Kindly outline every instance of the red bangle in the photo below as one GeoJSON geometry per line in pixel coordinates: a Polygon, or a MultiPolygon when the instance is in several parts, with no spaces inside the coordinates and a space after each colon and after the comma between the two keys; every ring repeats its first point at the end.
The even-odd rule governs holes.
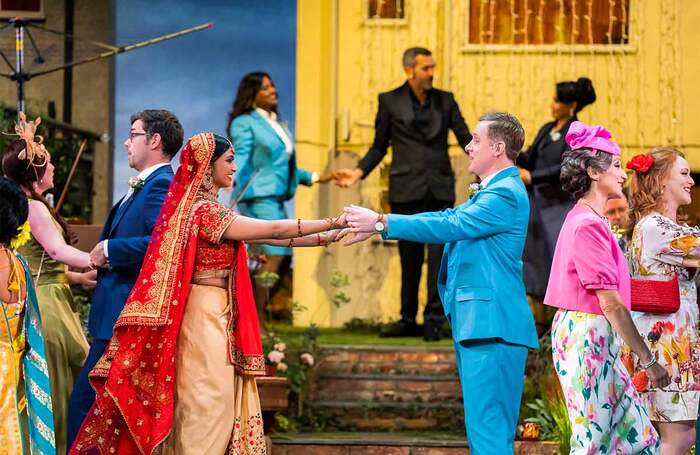
{"type": "Polygon", "coordinates": [[[299,217],[297,220],[298,233],[298,237],[302,237],[303,236],[301,226],[301,220],[299,217]]]}

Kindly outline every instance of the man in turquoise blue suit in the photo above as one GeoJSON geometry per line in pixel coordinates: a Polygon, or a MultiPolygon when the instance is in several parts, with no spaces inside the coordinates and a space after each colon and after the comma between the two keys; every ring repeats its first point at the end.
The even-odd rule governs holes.
{"type": "Polygon", "coordinates": [[[386,239],[399,239],[420,242],[445,244],[438,280],[438,291],[452,329],[457,363],[463,394],[466,431],[472,455],[513,453],[513,443],[518,417],[528,348],[536,350],[538,343],[533,317],[527,303],[522,276],[522,256],[527,230],[529,211],[528,197],[514,162],[524,143],[524,130],[519,121],[509,113],[484,114],[474,130],[472,140],[465,148],[471,159],[469,170],[481,179],[480,186],[467,202],[455,208],[412,215],[379,214],[366,208],[352,206],[345,209],[350,228],[345,232],[356,234],[347,244],[359,242],[379,233],[386,239]]]}

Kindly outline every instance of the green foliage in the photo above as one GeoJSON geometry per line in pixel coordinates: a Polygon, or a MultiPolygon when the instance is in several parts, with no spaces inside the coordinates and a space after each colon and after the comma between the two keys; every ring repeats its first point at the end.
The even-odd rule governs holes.
{"type": "Polygon", "coordinates": [[[284,371],[278,371],[278,375],[285,376],[289,379],[290,395],[289,397],[291,402],[296,404],[296,410],[295,417],[300,418],[304,413],[304,404],[311,392],[311,386],[315,383],[316,371],[318,356],[318,339],[320,332],[317,326],[312,324],[304,332],[300,349],[295,356],[289,355],[287,359],[288,361],[288,368],[284,371]]]}
{"type": "Polygon", "coordinates": [[[280,432],[290,433],[294,433],[299,431],[299,424],[295,419],[291,419],[282,413],[276,412],[274,415],[275,429],[280,432]]]}
{"type": "Polygon", "coordinates": [[[346,274],[337,270],[334,270],[331,275],[330,280],[330,285],[334,288],[339,288],[347,286],[350,284],[349,276],[346,274]]]}
{"type": "Polygon", "coordinates": [[[521,415],[524,421],[537,423],[540,427],[540,440],[558,441],[560,454],[569,454],[570,440],[572,433],[566,405],[557,376],[552,363],[551,346],[551,337],[549,331],[540,338],[540,347],[536,354],[529,356],[527,372],[523,393],[521,415]]]}
{"type": "Polygon", "coordinates": [[[254,279],[259,285],[268,290],[275,286],[275,285],[279,280],[280,276],[277,273],[266,271],[260,272],[254,275],[254,279]]]}
{"type": "Polygon", "coordinates": [[[290,307],[292,317],[290,322],[292,322],[297,315],[304,312],[308,310],[308,309],[309,308],[302,304],[295,300],[291,302],[291,309],[290,307]]]}
{"type": "Polygon", "coordinates": [[[331,299],[331,301],[336,308],[339,308],[344,305],[350,302],[351,298],[345,292],[340,289],[349,285],[350,284],[350,280],[348,275],[337,270],[334,270],[331,275],[330,280],[330,284],[332,288],[336,291],[331,299]]]}
{"type": "MultiPolygon", "coordinates": [[[[80,142],[87,137],[88,142],[77,168],[65,200],[60,211],[62,216],[69,221],[78,221],[87,222],[91,221],[92,214],[93,174],[92,163],[94,159],[94,144],[98,137],[93,134],[73,128],[69,125],[60,124],[49,119],[43,118],[37,132],[44,139],[43,143],[51,155],[52,162],[55,166],[54,177],[55,187],[53,191],[56,204],[65,184],[78,151],[80,142]]],[[[0,132],[13,133],[16,119],[16,110],[0,104],[0,132]]],[[[17,138],[12,134],[0,134],[0,156],[6,150],[7,146],[17,138]]],[[[28,112],[27,115],[30,120],[38,117],[36,113],[28,112]]]]}

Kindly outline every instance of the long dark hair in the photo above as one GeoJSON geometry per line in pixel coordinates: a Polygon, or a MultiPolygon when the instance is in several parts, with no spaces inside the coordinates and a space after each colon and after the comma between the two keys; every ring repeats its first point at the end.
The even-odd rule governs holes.
{"type": "MultiPolygon", "coordinates": [[[[231,136],[230,130],[233,120],[237,117],[253,111],[255,99],[262,86],[263,80],[266,77],[272,81],[272,79],[267,72],[257,71],[246,74],[240,81],[235,99],[233,103],[231,112],[229,112],[227,126],[226,130],[228,135],[231,136]]],[[[276,108],[273,112],[277,113],[276,108]]]]}
{"type": "Polygon", "coordinates": [[[64,219],[51,206],[45,198],[34,189],[32,184],[42,178],[45,172],[46,167],[35,167],[25,160],[21,160],[17,157],[27,146],[25,139],[17,139],[8,145],[2,160],[2,170],[4,175],[19,185],[30,193],[31,198],[40,202],[45,205],[53,217],[63,229],[63,236],[67,243],[73,243],[70,228],[64,219]]]}

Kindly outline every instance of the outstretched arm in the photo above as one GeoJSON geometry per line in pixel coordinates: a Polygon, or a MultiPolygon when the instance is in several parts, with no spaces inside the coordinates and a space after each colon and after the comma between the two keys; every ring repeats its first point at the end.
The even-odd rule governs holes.
{"type": "MultiPolygon", "coordinates": [[[[224,232],[222,238],[230,240],[257,241],[268,244],[270,240],[275,241],[283,239],[294,239],[312,235],[333,229],[346,227],[345,215],[343,214],[338,217],[319,220],[288,219],[284,220],[262,220],[241,216],[234,217],[224,232]]],[[[283,241],[284,246],[289,245],[289,240],[283,241]]]]}
{"type": "Polygon", "coordinates": [[[385,101],[385,95],[380,95],[378,101],[378,109],[375,121],[375,137],[372,145],[364,157],[358,163],[357,167],[353,169],[339,169],[335,171],[336,185],[342,187],[349,187],[353,185],[358,181],[366,177],[382,160],[386,154],[390,144],[391,128],[391,116],[385,101]]]}
{"type": "Polygon", "coordinates": [[[326,246],[338,240],[341,229],[335,229],[325,232],[317,233],[294,238],[277,240],[275,239],[262,239],[249,241],[246,243],[257,244],[265,244],[273,246],[296,247],[307,247],[326,246]]]}
{"type": "MultiPolygon", "coordinates": [[[[518,220],[513,218],[518,204],[514,196],[509,190],[485,190],[474,203],[427,214],[407,215],[386,215],[384,237],[388,239],[397,239],[436,244],[452,242],[472,238],[486,237],[507,231],[518,220]]],[[[379,216],[376,212],[360,207],[353,206],[344,208],[350,229],[344,230],[343,235],[350,233],[359,234],[357,242],[368,238],[367,234],[375,232],[375,226],[379,216]]],[[[347,244],[356,243],[355,238],[347,244]]]]}
{"type": "Polygon", "coordinates": [[[42,203],[38,201],[30,201],[29,208],[29,221],[32,235],[52,259],[76,268],[87,268],[89,265],[89,254],[75,248],[67,243],[59,230],[55,227],[53,218],[47,207],[42,203]]]}

